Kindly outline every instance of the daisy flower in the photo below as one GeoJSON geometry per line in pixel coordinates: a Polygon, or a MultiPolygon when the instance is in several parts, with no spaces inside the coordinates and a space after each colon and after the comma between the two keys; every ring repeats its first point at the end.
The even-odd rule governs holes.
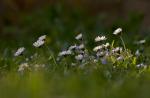
{"type": "Polygon", "coordinates": [[[136,56],[140,56],[141,55],[140,50],[136,50],[135,54],[136,56]]]}
{"type": "Polygon", "coordinates": [[[111,51],[113,52],[121,52],[122,51],[122,47],[116,47],[116,48],[111,51]]]}
{"type": "Polygon", "coordinates": [[[81,50],[85,48],[84,44],[82,44],[78,46],[78,50],[79,49],[81,50]]]}
{"type": "Polygon", "coordinates": [[[103,52],[99,52],[95,55],[97,55],[97,57],[102,57],[106,54],[103,52]]]}
{"type": "Polygon", "coordinates": [[[145,44],[146,42],[146,40],[141,40],[136,43],[138,44],[145,44]]]}
{"type": "Polygon", "coordinates": [[[39,40],[33,43],[34,48],[35,47],[38,48],[42,46],[43,44],[44,46],[45,41],[41,40],[39,40]]]}
{"type": "Polygon", "coordinates": [[[120,35],[122,31],[122,28],[120,28],[116,29],[113,33],[115,35],[120,35]]]}
{"type": "Polygon", "coordinates": [[[19,65],[18,71],[21,72],[28,68],[29,68],[29,67],[28,63],[21,63],[23,64],[19,65]]]}
{"type": "Polygon", "coordinates": [[[77,47],[77,45],[72,45],[74,46],[70,46],[69,49],[70,50],[75,50],[77,47]]]}
{"type": "Polygon", "coordinates": [[[65,51],[60,52],[58,56],[62,56],[71,55],[73,53],[69,50],[65,51]]]}
{"type": "Polygon", "coordinates": [[[37,39],[42,41],[46,39],[46,35],[43,35],[39,37],[39,38],[37,39]]]}
{"type": "Polygon", "coordinates": [[[105,36],[100,36],[102,37],[99,36],[95,38],[95,42],[103,41],[107,39],[105,36]]]}
{"type": "Polygon", "coordinates": [[[121,61],[125,58],[123,56],[119,56],[117,59],[117,61],[121,61]]]}
{"type": "Polygon", "coordinates": [[[146,68],[148,66],[143,63],[140,64],[136,65],[137,68],[141,68],[142,67],[146,68]]]}
{"type": "Polygon", "coordinates": [[[103,49],[103,45],[99,45],[101,46],[97,46],[92,50],[96,52],[99,50],[103,49]]]}
{"type": "Polygon", "coordinates": [[[18,56],[22,55],[25,50],[25,49],[26,48],[22,47],[20,48],[15,52],[14,56],[18,56]]]}
{"type": "Polygon", "coordinates": [[[44,64],[35,64],[34,67],[35,70],[37,71],[41,69],[45,68],[46,65],[44,64]]]}
{"type": "Polygon", "coordinates": [[[74,38],[77,40],[81,40],[83,36],[82,33],[78,35],[74,38]]]}
{"type": "Polygon", "coordinates": [[[83,60],[83,55],[79,54],[80,55],[75,56],[75,59],[79,61],[83,60]]]}
{"type": "Polygon", "coordinates": [[[103,46],[106,48],[107,48],[111,45],[108,43],[107,43],[103,46]]]}

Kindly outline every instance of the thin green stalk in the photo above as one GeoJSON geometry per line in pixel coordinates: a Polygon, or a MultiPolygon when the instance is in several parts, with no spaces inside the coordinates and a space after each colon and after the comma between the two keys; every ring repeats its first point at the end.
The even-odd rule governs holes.
{"type": "Polygon", "coordinates": [[[46,46],[49,52],[51,57],[52,57],[52,59],[56,67],[57,67],[57,63],[54,56],[51,52],[51,51],[47,45],[46,46]]]}
{"type": "Polygon", "coordinates": [[[126,46],[124,41],[121,35],[120,38],[122,42],[123,46],[126,52],[126,46]]]}

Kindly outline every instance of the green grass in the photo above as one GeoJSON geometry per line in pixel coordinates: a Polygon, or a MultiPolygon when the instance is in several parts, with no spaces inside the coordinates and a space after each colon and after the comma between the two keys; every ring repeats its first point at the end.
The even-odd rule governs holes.
{"type": "MultiPolygon", "coordinates": [[[[150,97],[149,90],[150,90],[150,86],[149,82],[150,82],[149,70],[143,71],[140,75],[137,71],[133,70],[117,70],[119,71],[114,70],[110,71],[106,68],[100,67],[102,68],[94,69],[90,68],[90,67],[84,70],[77,69],[71,70],[66,70],[65,72],[62,70],[56,70],[52,72],[30,72],[24,75],[23,76],[15,72],[10,72],[1,77],[0,82],[0,97],[3,98],[42,98],[40,97],[47,98],[86,98],[100,98],[98,97],[105,98],[136,98],[142,98],[140,97],[148,98],[150,97]]],[[[93,65],[88,65],[91,66],[95,66],[93,65]]]]}

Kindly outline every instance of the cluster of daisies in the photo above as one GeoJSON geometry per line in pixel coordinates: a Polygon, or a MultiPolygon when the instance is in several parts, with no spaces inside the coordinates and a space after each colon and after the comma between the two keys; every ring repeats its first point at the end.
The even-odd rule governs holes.
{"type": "MultiPolygon", "coordinates": [[[[75,38],[78,42],[79,40],[79,44],[76,44],[71,46],[67,49],[65,51],[61,51],[58,56],[57,60],[60,61],[58,60],[66,59],[68,57],[75,57],[72,59],[75,59],[73,63],[71,65],[75,66],[76,65],[80,66],[85,65],[90,62],[92,62],[96,63],[101,62],[101,64],[107,64],[111,63],[116,66],[122,62],[125,62],[126,60],[134,60],[132,61],[133,62],[138,65],[135,66],[138,68],[145,68],[148,66],[142,62],[143,63],[138,64],[133,61],[136,60],[133,58],[136,58],[137,61],[138,59],[142,53],[138,50],[134,53],[136,54],[131,54],[130,50],[126,49],[126,46],[122,37],[122,28],[117,28],[113,33],[113,34],[121,39],[122,45],[124,47],[114,47],[113,42],[111,44],[108,42],[107,41],[107,37],[105,36],[97,36],[95,39],[95,43],[98,45],[93,48],[93,54],[91,55],[90,56],[89,52],[85,46],[84,42],[83,38],[84,39],[82,34],[77,35],[75,38]]],[[[147,41],[145,40],[141,40],[136,42],[138,44],[143,44],[147,41]]],[[[128,63],[130,64],[132,63],[128,63]]]]}
{"type": "MultiPolygon", "coordinates": [[[[20,72],[24,72],[26,70],[31,70],[31,67],[34,67],[34,70],[37,70],[41,68],[44,68],[46,66],[43,64],[41,65],[37,64],[33,65],[35,66],[31,66],[26,62],[22,63],[21,63],[18,68],[19,73],[20,72]]],[[[46,39],[46,35],[43,35],[41,36],[37,39],[38,40],[33,43],[33,47],[38,48],[42,47],[45,43],[46,39]]],[[[22,47],[18,48],[18,49],[14,54],[15,57],[22,56],[24,53],[26,49],[25,47],[22,47]]],[[[30,57],[31,60],[35,55],[38,55],[36,54],[30,57]]],[[[25,61],[29,61],[29,57],[28,59],[27,57],[25,61]]]]}
{"type": "MultiPolygon", "coordinates": [[[[143,63],[137,64],[136,60],[135,62],[135,57],[137,60],[139,56],[140,58],[141,53],[138,49],[135,53],[136,54],[131,54],[130,50],[126,49],[126,47],[122,37],[122,28],[117,28],[113,33],[113,35],[118,36],[121,40],[123,47],[114,47],[114,42],[111,43],[107,42],[107,37],[105,36],[97,36],[95,39],[96,46],[93,48],[93,52],[91,55],[88,50],[85,46],[86,46],[85,43],[84,38],[82,33],[77,35],[75,38],[77,41],[77,43],[73,45],[72,45],[65,50],[62,51],[58,53],[58,57],[56,59],[56,63],[58,64],[64,60],[65,59],[71,58],[72,60],[71,64],[68,65],[73,66],[78,66],[82,67],[91,62],[96,63],[101,62],[101,64],[105,64],[114,63],[112,64],[116,66],[115,67],[119,64],[121,64],[121,62],[125,62],[127,60],[133,60],[137,68],[147,68],[148,66],[142,62],[143,63]]],[[[44,45],[46,40],[46,35],[42,35],[44,36],[39,37],[37,41],[33,43],[33,46],[36,48],[38,48],[44,45]]],[[[28,69],[31,67],[27,64],[29,63],[24,63],[19,65],[18,71],[25,71],[23,70],[28,69]]],[[[15,52],[14,56],[20,56],[24,54],[25,49],[26,48],[22,47],[15,52]]],[[[146,43],[146,40],[141,40],[137,42],[135,43],[137,44],[142,44],[146,43]]],[[[37,68],[42,67],[44,67],[44,65],[36,65],[37,68]]]]}
{"type": "Polygon", "coordinates": [[[80,61],[81,60],[84,58],[85,50],[85,46],[83,42],[83,36],[84,35],[80,34],[78,36],[77,35],[75,39],[79,41],[80,44],[78,45],[76,44],[71,46],[66,50],[59,53],[58,56],[57,60],[59,60],[64,57],[71,55],[75,54],[74,53],[78,54],[75,56],[75,59],[80,61]]]}

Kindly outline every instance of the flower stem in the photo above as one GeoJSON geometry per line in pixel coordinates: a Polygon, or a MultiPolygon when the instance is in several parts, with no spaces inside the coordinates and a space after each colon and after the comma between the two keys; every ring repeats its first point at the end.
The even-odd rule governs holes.
{"type": "Polygon", "coordinates": [[[52,58],[55,65],[55,67],[57,67],[57,63],[54,56],[48,46],[46,45],[47,48],[50,54],[50,55],[52,58]]]}
{"type": "Polygon", "coordinates": [[[123,46],[126,52],[126,46],[124,41],[121,35],[120,38],[122,42],[123,46]]]}

